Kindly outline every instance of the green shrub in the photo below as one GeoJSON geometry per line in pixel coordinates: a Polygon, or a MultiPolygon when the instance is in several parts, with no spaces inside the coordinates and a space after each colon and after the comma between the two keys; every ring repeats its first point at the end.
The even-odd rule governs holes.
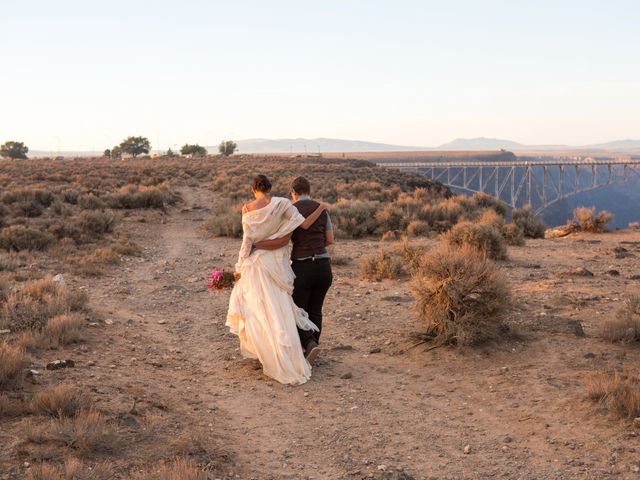
{"type": "Polygon", "coordinates": [[[545,236],[546,226],[542,220],[536,218],[531,206],[526,206],[519,209],[513,209],[512,216],[513,223],[519,227],[522,231],[524,236],[527,238],[544,238],[545,236]]]}
{"type": "Polygon", "coordinates": [[[379,225],[376,219],[376,214],[380,205],[378,202],[357,200],[351,201],[342,199],[332,206],[330,213],[336,234],[341,237],[360,238],[373,235],[379,232],[379,225]]]}
{"type": "Polygon", "coordinates": [[[54,241],[54,237],[49,233],[20,225],[15,225],[0,230],[0,249],[9,251],[34,250],[46,250],[54,241]]]}
{"type": "Polygon", "coordinates": [[[243,234],[242,219],[242,204],[231,204],[227,203],[222,205],[218,208],[218,212],[211,216],[205,223],[204,228],[210,234],[217,237],[223,237],[221,236],[241,238],[243,234]]]}

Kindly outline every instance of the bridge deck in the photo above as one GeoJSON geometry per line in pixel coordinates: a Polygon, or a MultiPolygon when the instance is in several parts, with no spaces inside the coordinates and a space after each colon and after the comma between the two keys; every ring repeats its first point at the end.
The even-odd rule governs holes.
{"type": "Polygon", "coordinates": [[[381,166],[396,168],[452,168],[475,167],[524,167],[547,166],[590,166],[629,165],[640,166],[640,160],[604,160],[582,161],[571,161],[573,160],[563,161],[554,160],[550,161],[512,161],[486,162],[482,161],[452,162],[374,162],[381,166]]]}

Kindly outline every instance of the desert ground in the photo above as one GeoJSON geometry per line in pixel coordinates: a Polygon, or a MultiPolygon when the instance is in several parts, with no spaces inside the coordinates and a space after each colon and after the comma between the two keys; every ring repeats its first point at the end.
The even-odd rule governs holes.
{"type": "MultiPolygon", "coordinates": [[[[598,235],[578,234],[563,238],[527,241],[524,247],[509,247],[509,260],[499,263],[513,289],[515,302],[509,321],[512,332],[506,339],[477,348],[429,347],[415,335],[425,329],[414,313],[408,278],[378,282],[360,280],[358,257],[381,248],[378,240],[339,240],[335,254],[352,261],[334,268],[334,283],[326,302],[321,356],[308,383],[297,387],[279,385],[262,374],[258,364],[240,357],[237,340],[224,325],[229,292],[211,296],[206,289],[206,277],[214,266],[232,267],[240,243],[238,239],[212,238],[203,229],[204,220],[214,212],[211,189],[204,185],[180,188],[183,201],[165,212],[137,211],[125,217],[120,226],[143,250],[97,278],[69,277],[69,286],[89,291],[91,311],[84,342],[61,350],[38,352],[31,367],[43,370],[35,384],[70,382],[88,388],[98,408],[116,419],[121,438],[120,454],[94,458],[109,465],[115,478],[126,478],[137,464],[170,461],[174,440],[188,438],[188,444],[174,447],[207,468],[210,479],[475,479],[486,478],[563,479],[639,478],[640,434],[627,420],[619,420],[587,399],[584,379],[587,372],[638,364],[640,353],[636,346],[610,344],[597,337],[598,325],[615,311],[624,295],[640,289],[640,233],[623,231],[598,235]],[[73,358],[76,368],[51,371],[41,369],[48,361],[73,358]],[[595,276],[564,278],[556,273],[583,266],[595,276]],[[614,248],[623,247],[630,254],[616,259],[614,248]]],[[[37,457],[32,451],[15,448],[29,419],[0,419],[0,479],[26,478],[37,457]]]]}

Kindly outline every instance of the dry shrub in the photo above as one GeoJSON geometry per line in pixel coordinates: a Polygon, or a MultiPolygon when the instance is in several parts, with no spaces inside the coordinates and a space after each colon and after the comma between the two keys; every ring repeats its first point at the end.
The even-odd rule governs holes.
{"type": "Polygon", "coordinates": [[[571,228],[575,231],[580,231],[592,233],[602,233],[608,231],[608,224],[613,221],[614,215],[604,210],[596,214],[595,207],[588,208],[584,207],[577,207],[573,213],[573,219],[570,223],[571,228]]]}
{"type": "Polygon", "coordinates": [[[632,419],[640,416],[640,373],[630,370],[620,371],[612,373],[602,372],[594,372],[588,375],[585,381],[589,398],[593,401],[599,402],[618,417],[632,419]]]}
{"type": "Polygon", "coordinates": [[[15,345],[11,345],[5,341],[0,342],[0,388],[9,386],[21,380],[23,375],[23,371],[29,364],[29,358],[25,351],[21,346],[15,345]]]}
{"type": "Polygon", "coordinates": [[[403,263],[400,257],[390,252],[381,249],[378,253],[371,254],[363,256],[360,260],[361,274],[363,279],[375,281],[381,281],[384,279],[397,279],[403,272],[403,263]]]}
{"type": "Polygon", "coordinates": [[[52,192],[43,188],[24,187],[22,188],[16,188],[4,192],[0,198],[0,202],[12,206],[17,203],[26,202],[32,202],[42,207],[49,207],[55,198],[52,192]]]}
{"type": "Polygon", "coordinates": [[[504,216],[498,214],[495,210],[491,209],[485,209],[480,215],[476,223],[484,223],[489,224],[495,227],[496,229],[501,230],[505,224],[505,220],[504,216]]]}
{"type": "Polygon", "coordinates": [[[242,237],[243,232],[242,223],[242,203],[232,204],[227,202],[219,207],[219,212],[210,217],[205,223],[204,228],[210,234],[217,237],[224,236],[237,238],[242,237]]]}
{"type": "Polygon", "coordinates": [[[604,322],[601,328],[601,335],[606,339],[613,342],[636,342],[640,341],[640,295],[632,295],[626,298],[623,305],[616,313],[615,317],[604,322]]]}
{"type": "Polygon", "coordinates": [[[510,223],[502,226],[502,233],[508,245],[513,246],[521,246],[525,245],[525,236],[523,230],[519,226],[514,223],[510,223]]]}
{"type": "Polygon", "coordinates": [[[33,250],[39,251],[46,250],[55,240],[51,234],[21,225],[14,225],[0,230],[0,249],[10,251],[33,250]]]}
{"type": "Polygon", "coordinates": [[[360,238],[373,235],[379,232],[379,225],[376,219],[376,215],[380,205],[379,202],[373,201],[353,200],[353,201],[342,199],[332,206],[330,213],[336,234],[340,237],[360,238]]]}
{"type": "Polygon", "coordinates": [[[24,401],[18,398],[13,398],[3,393],[0,393],[0,420],[4,417],[18,417],[23,415],[29,411],[28,407],[24,401]]]}
{"type": "Polygon", "coordinates": [[[107,464],[99,464],[89,467],[85,465],[79,460],[75,458],[70,458],[65,461],[64,466],[60,466],[44,463],[32,466],[29,472],[29,480],[110,480],[116,477],[112,469],[107,464]]]}
{"type": "Polygon", "coordinates": [[[479,209],[491,209],[500,216],[504,218],[506,214],[507,210],[506,206],[499,198],[495,197],[483,192],[476,192],[471,198],[475,204],[479,209]]]}
{"type": "Polygon", "coordinates": [[[331,264],[334,266],[342,266],[350,264],[352,260],[352,258],[348,256],[336,254],[334,253],[332,254],[331,255],[331,264]]]}
{"type": "Polygon", "coordinates": [[[79,207],[83,210],[97,210],[104,209],[106,205],[103,200],[92,193],[87,193],[89,194],[84,194],[77,197],[77,203],[79,207]]]}
{"type": "Polygon", "coordinates": [[[454,226],[451,230],[444,235],[444,239],[451,247],[469,247],[484,255],[494,260],[505,260],[507,256],[506,242],[501,231],[497,229],[494,225],[487,223],[474,223],[467,221],[463,221],[454,226]]]}
{"type": "Polygon", "coordinates": [[[632,230],[640,230],[640,222],[631,222],[628,224],[628,228],[632,230]]]}
{"type": "Polygon", "coordinates": [[[117,265],[120,261],[120,256],[110,248],[101,248],[88,255],[83,256],[73,259],[77,273],[96,276],[104,273],[104,267],[111,265],[117,265]]]}
{"type": "Polygon", "coordinates": [[[117,242],[112,248],[114,252],[120,255],[127,256],[138,256],[142,254],[142,247],[134,241],[129,239],[125,239],[117,242]]]}
{"type": "Polygon", "coordinates": [[[546,226],[543,221],[535,217],[535,215],[531,206],[528,205],[519,209],[517,208],[512,211],[512,222],[519,227],[526,238],[544,238],[546,229],[546,226]]]}
{"type": "Polygon", "coordinates": [[[13,290],[6,299],[0,311],[0,328],[8,328],[15,331],[32,329],[39,330],[43,328],[51,317],[83,309],[87,301],[86,293],[71,291],[59,283],[49,276],[43,279],[37,280],[26,283],[20,288],[13,290]]]}
{"type": "Polygon", "coordinates": [[[402,258],[409,272],[414,272],[420,265],[421,258],[429,249],[425,246],[417,246],[409,241],[408,237],[404,237],[402,242],[397,246],[395,250],[402,258]]]}
{"type": "Polygon", "coordinates": [[[478,254],[476,249],[468,247],[459,248],[441,247],[422,256],[419,266],[412,274],[412,290],[417,303],[418,314],[428,326],[428,334],[434,336],[439,343],[451,343],[459,345],[474,345],[497,337],[504,328],[503,319],[510,302],[510,292],[503,276],[495,265],[485,257],[478,254]]]}
{"type": "Polygon", "coordinates": [[[0,279],[0,305],[6,300],[11,290],[11,288],[8,282],[2,279],[0,279]]]}
{"type": "Polygon", "coordinates": [[[407,233],[413,236],[427,236],[432,230],[431,225],[427,222],[420,220],[413,220],[408,224],[407,229],[407,233]]]}
{"type": "Polygon", "coordinates": [[[399,240],[401,237],[401,233],[397,230],[391,230],[383,233],[381,237],[381,241],[384,242],[391,242],[399,240]]]}
{"type": "Polygon", "coordinates": [[[407,222],[403,214],[402,210],[393,204],[390,203],[376,212],[375,217],[377,224],[377,229],[380,231],[391,231],[404,230],[407,226],[407,222]]]}
{"type": "MultiPolygon", "coordinates": [[[[18,262],[16,258],[12,254],[8,254],[0,253],[0,272],[15,272],[18,267],[18,262]]],[[[1,301],[1,296],[0,299],[1,301]]]]}
{"type": "Polygon", "coordinates": [[[150,472],[138,474],[135,478],[137,480],[207,480],[208,477],[205,471],[189,460],[180,457],[175,459],[170,463],[161,467],[150,472]]]}
{"type": "Polygon", "coordinates": [[[98,211],[92,211],[86,210],[81,212],[76,221],[76,224],[86,239],[101,238],[104,234],[112,232],[116,219],[115,214],[111,211],[104,210],[98,211]]]}
{"type": "Polygon", "coordinates": [[[150,208],[163,209],[167,206],[176,204],[180,199],[179,195],[171,190],[168,184],[164,183],[153,186],[130,184],[122,187],[115,193],[107,195],[105,199],[106,203],[112,208],[123,209],[129,209],[150,208]]]}
{"type": "Polygon", "coordinates": [[[81,412],[89,409],[91,405],[91,401],[87,393],[69,384],[60,384],[46,390],[37,392],[32,401],[32,409],[34,413],[52,416],[60,418],[67,417],[74,417],[80,414],[81,412]]]}

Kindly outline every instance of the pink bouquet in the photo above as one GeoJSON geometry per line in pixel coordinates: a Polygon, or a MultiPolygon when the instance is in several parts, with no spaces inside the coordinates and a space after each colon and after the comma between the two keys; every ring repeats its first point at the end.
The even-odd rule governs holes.
{"type": "Polygon", "coordinates": [[[208,279],[208,284],[207,286],[210,293],[219,292],[229,288],[232,288],[235,282],[234,272],[232,272],[221,270],[220,268],[216,267],[210,275],[208,279]]]}

